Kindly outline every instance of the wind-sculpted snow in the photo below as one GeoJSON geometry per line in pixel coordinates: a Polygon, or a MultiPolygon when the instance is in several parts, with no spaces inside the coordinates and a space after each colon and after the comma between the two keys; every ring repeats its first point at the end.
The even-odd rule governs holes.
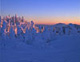
{"type": "MultiPolygon", "coordinates": [[[[22,17],[23,18],[16,16],[18,15],[16,15],[12,17],[8,16],[2,18],[1,16],[0,19],[0,38],[5,40],[2,41],[9,39],[10,40],[17,40],[17,38],[20,42],[24,42],[28,44],[32,44],[33,43],[37,41],[36,40],[40,39],[41,41],[40,42],[42,42],[45,43],[43,42],[47,43],[54,39],[55,39],[55,37],[66,35],[70,36],[71,35],[79,35],[80,33],[80,26],[75,24],[70,24],[68,25],[61,23],[53,25],[35,25],[35,23],[33,21],[29,22],[28,22],[22,17]]],[[[39,42],[39,41],[38,40],[37,44],[39,42]]]]}
{"type": "Polygon", "coordinates": [[[33,21],[29,22],[27,22],[22,16],[22,18],[15,16],[12,17],[8,16],[3,18],[1,16],[0,19],[0,62],[80,62],[80,25],[72,24],[71,23],[67,25],[66,24],[58,23],[60,24],[50,25],[36,25],[33,21]]]}
{"type": "Polygon", "coordinates": [[[59,24],[51,25],[35,25],[33,21],[29,22],[28,22],[25,20],[24,20],[23,16],[22,18],[18,17],[16,15],[12,17],[8,16],[4,17],[5,18],[0,17],[0,38],[5,39],[3,40],[7,40],[8,39],[6,38],[11,39],[17,40],[18,39],[23,42],[27,43],[31,43],[37,39],[38,41],[38,37],[39,38],[45,42],[50,42],[50,40],[52,40],[59,35],[62,35],[60,36],[65,35],[75,35],[80,34],[80,26],[79,25],[71,24],[68,25],[60,23],[59,24]]]}

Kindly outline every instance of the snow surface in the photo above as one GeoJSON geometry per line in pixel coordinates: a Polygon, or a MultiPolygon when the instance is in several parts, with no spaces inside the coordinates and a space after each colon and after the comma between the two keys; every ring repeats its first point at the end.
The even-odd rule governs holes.
{"type": "MultiPolygon", "coordinates": [[[[58,37],[58,40],[57,38],[53,40],[49,43],[45,43],[43,47],[43,45],[41,46],[35,45],[37,44],[29,45],[28,45],[24,43],[17,40],[18,41],[8,41],[10,40],[6,41],[2,41],[3,42],[6,44],[1,44],[1,42],[0,43],[0,62],[80,62],[80,35],[77,36],[73,35],[75,36],[70,36],[64,35],[66,36],[62,36],[58,37]]],[[[38,38],[37,42],[39,40],[38,38]]],[[[41,39],[40,41],[42,41],[41,39]]],[[[1,38],[0,40],[1,41],[1,38]]]]}

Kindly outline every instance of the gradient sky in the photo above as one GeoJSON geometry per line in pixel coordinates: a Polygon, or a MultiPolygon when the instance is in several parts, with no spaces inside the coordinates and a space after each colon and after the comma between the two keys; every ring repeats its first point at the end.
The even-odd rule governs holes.
{"type": "Polygon", "coordinates": [[[35,23],[42,24],[47,24],[62,23],[73,23],[80,24],[80,0],[0,0],[0,14],[1,16],[5,16],[10,14],[12,16],[16,14],[19,16],[24,16],[26,20],[31,21],[32,19],[35,23]]]}

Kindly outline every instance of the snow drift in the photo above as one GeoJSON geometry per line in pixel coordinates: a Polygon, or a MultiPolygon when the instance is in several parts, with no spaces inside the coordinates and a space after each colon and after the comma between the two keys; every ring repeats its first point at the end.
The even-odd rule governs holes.
{"type": "Polygon", "coordinates": [[[71,23],[67,25],[66,24],[58,23],[60,24],[50,25],[35,25],[34,21],[28,22],[22,17],[22,18],[15,16],[12,17],[8,16],[7,17],[3,17],[5,18],[0,17],[0,62],[80,62],[80,44],[79,46],[80,42],[80,25],[72,24],[71,23]]]}

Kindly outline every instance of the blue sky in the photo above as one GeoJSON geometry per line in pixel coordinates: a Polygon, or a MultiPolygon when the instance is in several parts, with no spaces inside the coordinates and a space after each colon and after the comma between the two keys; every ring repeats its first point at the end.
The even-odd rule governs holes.
{"type": "MultiPolygon", "coordinates": [[[[38,21],[36,20],[43,21],[44,20],[46,22],[45,20],[48,18],[52,19],[53,18],[58,18],[56,17],[61,18],[62,17],[64,19],[66,17],[70,18],[68,17],[74,17],[79,19],[80,17],[80,0],[0,0],[1,2],[1,8],[0,12],[1,10],[1,15],[4,16],[9,15],[9,14],[13,16],[13,15],[18,14],[19,16],[23,16],[28,20],[32,20],[30,19],[34,20],[38,21]],[[40,19],[42,20],[39,20],[40,19]]],[[[46,20],[49,22],[48,20],[50,19],[46,20]]]]}

